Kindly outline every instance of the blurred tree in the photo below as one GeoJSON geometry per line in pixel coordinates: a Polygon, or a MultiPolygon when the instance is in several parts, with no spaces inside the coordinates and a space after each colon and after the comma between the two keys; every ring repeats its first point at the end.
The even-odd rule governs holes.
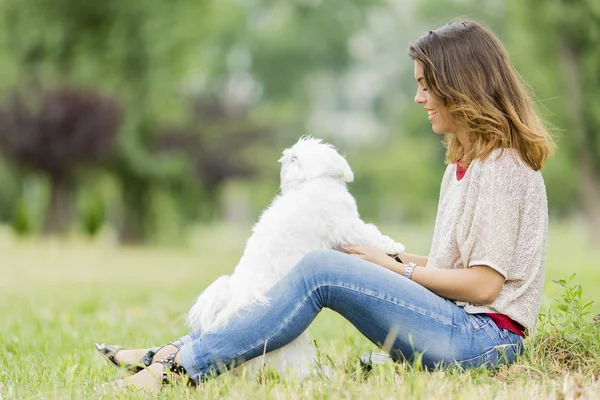
{"type": "MultiPolygon", "coordinates": [[[[141,2],[78,0],[2,0],[0,10],[4,19],[1,51],[8,56],[0,59],[10,77],[7,82],[26,79],[44,83],[65,82],[90,85],[117,95],[126,112],[118,140],[117,155],[110,171],[120,180],[124,210],[119,214],[121,237],[128,241],[142,239],[153,225],[147,222],[157,213],[150,213],[153,193],[174,193],[182,215],[197,217],[198,202],[213,205],[199,217],[208,219],[216,214],[215,204],[221,183],[234,176],[250,176],[262,170],[272,179],[277,175],[276,154],[302,134],[320,132],[305,132],[309,113],[315,112],[315,91],[323,76],[340,77],[355,63],[361,40],[355,40],[368,23],[393,47],[401,47],[396,37],[376,28],[381,20],[375,17],[387,13],[391,5],[383,1],[355,0],[343,2],[294,0],[286,2],[219,0],[148,0],[141,2]],[[186,142],[185,151],[165,151],[168,146],[168,126],[178,127],[170,133],[182,133],[186,142]],[[197,111],[186,123],[188,104],[199,98],[214,99],[197,105],[205,111],[197,111]]],[[[436,202],[439,183],[435,178],[435,190],[431,190],[430,171],[423,171],[424,179],[412,179],[410,185],[436,202]]],[[[384,78],[387,93],[376,101],[383,104],[387,95],[397,100],[404,87],[415,88],[410,74],[399,86],[384,78]]],[[[389,125],[408,126],[397,113],[399,101],[387,102],[390,114],[384,117],[389,125]]],[[[374,51],[388,56],[375,60],[385,70],[396,61],[395,54],[376,46],[374,51]]],[[[370,183],[369,195],[376,198],[374,186],[386,191],[384,180],[376,179],[370,183]]],[[[434,135],[428,135],[428,147],[419,142],[414,145],[425,153],[436,144],[434,135]]],[[[412,1],[405,0],[395,9],[414,13],[412,1]]],[[[449,19],[452,10],[429,2],[428,10],[442,10],[449,19]]],[[[414,132],[431,129],[422,118],[414,132]]],[[[473,0],[473,4],[487,8],[493,1],[473,0]]],[[[345,100],[335,92],[336,106],[343,109],[345,100]]],[[[411,215],[420,216],[417,202],[410,205],[411,215]]],[[[374,170],[380,168],[394,172],[391,167],[373,162],[374,170]]],[[[373,215],[379,205],[372,201],[373,215]]],[[[0,81],[0,88],[9,84],[0,81]]]]}
{"type": "Polygon", "coordinates": [[[157,159],[151,152],[156,117],[156,102],[164,109],[165,101],[157,98],[182,75],[184,60],[189,57],[185,50],[191,52],[192,22],[202,23],[202,10],[207,2],[150,0],[143,3],[108,0],[100,2],[91,0],[22,0],[7,0],[1,4],[5,25],[4,43],[26,80],[92,83],[118,93],[127,111],[125,120],[118,143],[117,156],[111,168],[122,181],[122,192],[125,210],[122,214],[121,235],[124,240],[137,240],[144,234],[150,189],[156,182],[166,181],[182,172],[181,163],[171,159],[157,159]]]}
{"type": "MultiPolygon", "coordinates": [[[[600,96],[600,3],[594,0],[556,0],[552,2],[541,2],[534,0],[514,1],[510,3],[515,26],[516,41],[522,50],[525,46],[529,52],[523,52],[523,56],[533,75],[542,75],[549,84],[554,85],[554,95],[558,94],[560,101],[552,108],[554,120],[568,128],[563,141],[571,152],[571,156],[575,163],[581,201],[585,215],[592,232],[591,237],[600,241],[600,147],[600,96]]],[[[570,199],[573,207],[578,204],[570,199]]]]}
{"type": "MultiPolygon", "coordinates": [[[[185,114],[184,102],[201,96],[212,96],[228,109],[239,107],[243,109],[256,108],[252,113],[260,121],[259,126],[278,126],[280,134],[272,140],[287,144],[289,136],[301,136],[309,106],[309,87],[306,80],[320,70],[340,71],[350,63],[347,48],[348,37],[364,23],[365,9],[380,3],[363,0],[346,1],[343,8],[335,2],[315,2],[297,1],[278,3],[262,1],[243,3],[235,1],[149,0],[142,3],[113,0],[4,0],[1,5],[5,21],[4,44],[18,67],[14,69],[42,81],[54,80],[92,83],[117,92],[127,112],[119,140],[118,156],[112,170],[122,180],[122,192],[125,205],[121,232],[124,239],[135,240],[143,236],[147,226],[149,200],[154,186],[181,185],[185,174],[196,170],[208,198],[213,197],[216,189],[226,177],[240,174],[247,168],[237,155],[238,151],[223,145],[230,141],[223,132],[236,132],[238,139],[255,130],[257,126],[230,128],[245,121],[229,114],[224,118],[211,120],[210,129],[206,129],[204,119],[195,135],[208,135],[196,144],[201,147],[194,168],[187,168],[179,155],[155,154],[156,126],[179,125],[185,114]]],[[[239,148],[258,143],[258,139],[240,143],[239,148]]],[[[198,193],[187,189],[182,192],[198,193]]]]}
{"type": "Polygon", "coordinates": [[[18,171],[3,157],[0,151],[0,187],[3,187],[0,191],[0,223],[11,221],[14,215],[13,209],[15,209],[17,200],[19,197],[19,187],[20,185],[18,171]]]}
{"type": "Polygon", "coordinates": [[[97,235],[105,222],[107,209],[103,198],[96,190],[85,190],[78,198],[78,209],[79,219],[81,222],[81,226],[84,232],[91,237],[97,235]]]}
{"type": "Polygon", "coordinates": [[[120,108],[115,100],[91,91],[77,90],[66,87],[45,92],[40,100],[27,98],[23,93],[17,93],[11,96],[0,110],[0,150],[9,158],[21,166],[45,173],[50,180],[51,188],[50,203],[46,218],[45,231],[49,233],[63,233],[69,226],[73,204],[73,193],[75,182],[75,174],[79,166],[95,164],[111,155],[114,151],[115,138],[121,118],[120,108]]]}
{"type": "Polygon", "coordinates": [[[257,160],[253,150],[255,145],[265,142],[273,137],[268,127],[260,126],[250,118],[246,109],[228,107],[217,99],[197,99],[193,104],[190,121],[185,127],[161,130],[157,136],[156,148],[158,153],[180,153],[190,162],[193,180],[199,183],[203,192],[204,208],[203,215],[195,215],[196,218],[211,219],[218,215],[220,200],[220,189],[226,180],[234,178],[250,178],[256,175],[261,168],[261,160],[257,160]]]}

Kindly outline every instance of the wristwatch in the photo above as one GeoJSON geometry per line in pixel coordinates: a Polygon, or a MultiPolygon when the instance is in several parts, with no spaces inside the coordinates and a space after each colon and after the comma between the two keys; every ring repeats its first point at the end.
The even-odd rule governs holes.
{"type": "Polygon", "coordinates": [[[412,279],[412,274],[417,264],[410,262],[407,266],[403,275],[405,277],[409,279],[412,279]]]}

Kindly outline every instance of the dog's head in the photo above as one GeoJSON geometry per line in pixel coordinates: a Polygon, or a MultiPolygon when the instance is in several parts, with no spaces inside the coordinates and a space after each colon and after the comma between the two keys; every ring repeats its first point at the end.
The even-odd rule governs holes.
{"type": "Polygon", "coordinates": [[[279,161],[282,165],[281,170],[281,189],[285,190],[311,180],[323,177],[329,177],[344,182],[351,182],[354,177],[351,169],[345,158],[340,155],[333,146],[311,137],[302,137],[295,145],[283,151],[283,154],[279,161]]]}

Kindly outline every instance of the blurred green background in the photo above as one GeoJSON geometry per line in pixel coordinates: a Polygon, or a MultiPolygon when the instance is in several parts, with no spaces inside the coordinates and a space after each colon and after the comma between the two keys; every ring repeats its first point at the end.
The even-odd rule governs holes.
{"type": "Polygon", "coordinates": [[[443,169],[444,149],[421,108],[412,102],[416,88],[407,48],[410,41],[456,17],[473,17],[491,28],[502,38],[517,68],[531,88],[542,116],[552,125],[559,148],[544,170],[552,221],[582,228],[591,244],[600,242],[600,2],[594,0],[407,0],[385,1],[349,0],[290,0],[285,2],[226,0],[0,0],[0,223],[10,235],[94,235],[120,243],[187,244],[198,230],[215,224],[249,227],[278,190],[278,154],[304,134],[325,138],[346,154],[357,177],[351,187],[364,220],[387,225],[433,226],[443,169]]]}

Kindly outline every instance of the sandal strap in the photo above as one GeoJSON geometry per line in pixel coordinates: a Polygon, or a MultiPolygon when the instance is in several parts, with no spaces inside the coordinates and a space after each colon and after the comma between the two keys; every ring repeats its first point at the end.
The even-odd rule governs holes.
{"type": "Polygon", "coordinates": [[[159,347],[150,349],[140,360],[139,362],[147,367],[149,367],[153,362],[154,357],[156,354],[158,352],[167,345],[164,345],[159,347]]]}
{"type": "Polygon", "coordinates": [[[162,379],[163,377],[163,383],[171,382],[169,378],[168,373],[176,374],[182,376],[187,375],[185,368],[174,360],[179,351],[176,352],[173,352],[159,360],[160,361],[156,361],[161,364],[165,367],[166,371],[163,372],[162,379]]]}
{"type": "Polygon", "coordinates": [[[139,363],[144,365],[148,367],[154,362],[154,358],[157,353],[165,347],[171,345],[175,346],[179,351],[181,349],[180,348],[178,344],[173,342],[171,342],[164,345],[150,349],[140,360],[139,363]]]}
{"type": "Polygon", "coordinates": [[[99,345],[95,342],[95,347],[98,352],[106,359],[115,366],[120,367],[119,363],[115,360],[115,354],[124,347],[117,345],[107,345],[105,342],[99,345]]]}

